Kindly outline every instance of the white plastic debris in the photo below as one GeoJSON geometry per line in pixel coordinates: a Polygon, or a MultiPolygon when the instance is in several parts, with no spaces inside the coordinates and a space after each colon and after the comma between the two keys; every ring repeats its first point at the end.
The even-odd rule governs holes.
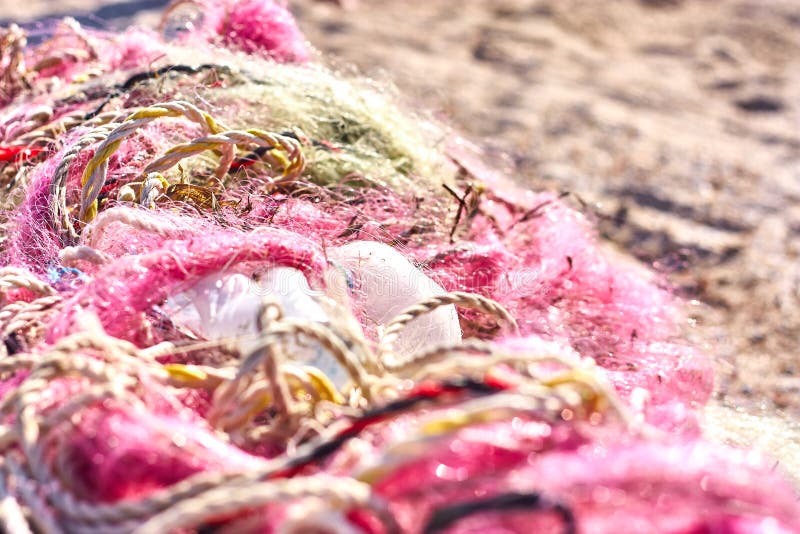
{"type": "MultiPolygon", "coordinates": [[[[285,267],[271,267],[258,277],[250,277],[240,273],[214,273],[201,279],[188,289],[169,298],[165,305],[165,310],[174,322],[209,340],[227,340],[243,354],[248,354],[257,347],[258,315],[265,299],[277,300],[283,310],[284,317],[308,320],[323,323],[328,322],[328,316],[316,301],[303,273],[296,269],[285,267]]],[[[338,386],[342,386],[348,381],[346,372],[322,347],[313,345],[300,347],[293,343],[287,343],[286,357],[316,366],[322,371],[338,386]]]]}
{"type": "MultiPolygon", "coordinates": [[[[378,330],[406,308],[430,297],[446,293],[441,287],[412,264],[398,251],[386,244],[368,241],[356,241],[328,251],[328,258],[340,267],[346,269],[352,277],[350,293],[357,305],[363,306],[367,318],[378,330]]],[[[416,319],[407,325],[393,346],[396,351],[406,356],[437,345],[456,344],[461,341],[461,331],[455,307],[449,304],[416,319]]]]}
{"type": "Polygon", "coordinates": [[[313,299],[305,276],[298,270],[286,267],[269,268],[261,277],[252,278],[239,273],[214,273],[201,279],[187,290],[170,298],[166,306],[173,320],[209,340],[252,338],[258,333],[257,319],[260,308],[266,298],[277,300],[283,309],[285,317],[306,319],[319,322],[327,322],[327,315],[313,299]]]}
{"type": "MultiPolygon", "coordinates": [[[[287,267],[271,267],[258,277],[235,272],[217,273],[206,276],[184,291],[169,298],[163,308],[175,323],[208,340],[227,340],[243,354],[248,354],[256,347],[258,330],[258,314],[265,299],[275,299],[281,306],[285,317],[328,323],[329,318],[314,296],[303,273],[299,270],[287,267]]],[[[407,307],[435,295],[443,294],[444,290],[390,246],[376,242],[358,241],[328,251],[329,258],[347,277],[340,277],[339,282],[346,281],[345,290],[356,305],[362,307],[368,321],[378,330],[407,307]]],[[[393,345],[400,354],[409,355],[437,345],[456,344],[461,341],[461,331],[455,307],[449,304],[410,322],[393,345]]],[[[287,345],[286,357],[316,366],[338,386],[342,386],[349,380],[346,372],[325,349],[318,345],[302,346],[292,343],[287,345]]]]}

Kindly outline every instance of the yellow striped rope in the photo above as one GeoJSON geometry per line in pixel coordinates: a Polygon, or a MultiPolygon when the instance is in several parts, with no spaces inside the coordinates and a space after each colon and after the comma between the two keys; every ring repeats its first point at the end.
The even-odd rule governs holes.
{"type": "MultiPolygon", "coordinates": [[[[254,145],[270,149],[263,157],[271,166],[282,169],[282,177],[275,182],[282,183],[293,181],[301,174],[305,166],[305,159],[298,141],[290,137],[257,129],[246,130],[231,130],[199,138],[187,143],[177,145],[166,151],[164,155],[149,164],[144,170],[145,174],[153,172],[163,172],[177,164],[181,160],[201,153],[205,151],[227,146],[235,147],[239,145],[254,145]]],[[[226,174],[231,161],[221,162],[221,167],[217,173],[217,177],[226,174]]]]}
{"type": "Polygon", "coordinates": [[[108,162],[109,158],[121,145],[123,141],[143,126],[159,118],[173,118],[184,117],[200,125],[207,132],[213,134],[228,130],[206,112],[187,102],[179,101],[173,101],[138,110],[131,114],[115,129],[108,136],[100,145],[84,170],[82,177],[81,207],[79,217],[84,222],[90,222],[97,214],[97,199],[106,179],[108,162]]]}
{"type": "MultiPolygon", "coordinates": [[[[118,125],[115,121],[119,118],[112,115],[104,115],[100,123],[95,122],[100,116],[84,124],[92,128],[77,141],[65,154],[55,170],[54,177],[51,187],[51,204],[50,208],[54,226],[61,233],[62,240],[73,240],[78,237],[71,223],[66,198],[66,183],[71,165],[83,149],[106,138],[118,125]]],[[[69,129],[77,125],[71,124],[69,129]]]]}

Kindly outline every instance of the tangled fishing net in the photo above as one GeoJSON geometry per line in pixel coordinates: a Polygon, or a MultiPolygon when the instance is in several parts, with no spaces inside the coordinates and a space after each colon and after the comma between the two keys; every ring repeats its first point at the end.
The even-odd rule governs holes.
{"type": "Polygon", "coordinates": [[[680,308],[656,276],[601,247],[584,215],[557,195],[519,190],[458,135],[396,103],[396,97],[368,81],[331,72],[316,59],[283,6],[264,0],[174,2],[158,32],[136,28],[117,34],[89,31],[66,19],[29,47],[26,33],[15,25],[3,30],[0,62],[2,222],[0,405],[0,517],[6,532],[174,532],[379,533],[412,532],[763,533],[800,532],[800,507],[792,487],[760,455],[702,441],[697,414],[713,390],[710,361],[682,341],[680,308]]]}

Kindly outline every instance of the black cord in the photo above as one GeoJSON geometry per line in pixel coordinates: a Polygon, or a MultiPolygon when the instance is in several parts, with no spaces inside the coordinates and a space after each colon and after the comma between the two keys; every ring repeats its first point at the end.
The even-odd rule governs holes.
{"type": "Polygon", "coordinates": [[[146,71],[135,74],[130,77],[124,82],[116,87],[122,91],[130,91],[134,86],[147,80],[159,78],[169,73],[173,73],[196,74],[206,70],[219,70],[226,73],[231,70],[227,67],[222,65],[212,64],[202,64],[196,67],[188,65],[169,65],[150,71],[146,71]]]}
{"type": "Polygon", "coordinates": [[[421,404],[432,401],[444,396],[448,393],[468,393],[481,396],[496,394],[504,390],[500,387],[471,379],[459,379],[438,384],[429,392],[421,391],[411,396],[393,401],[383,406],[368,411],[353,421],[351,425],[337,436],[330,440],[312,447],[306,452],[292,458],[273,473],[265,476],[265,478],[273,478],[279,476],[293,476],[306,465],[323,460],[335,452],[351,439],[358,436],[363,430],[373,424],[384,420],[389,416],[405,412],[421,404]]]}
{"type": "Polygon", "coordinates": [[[439,508],[432,513],[424,529],[422,534],[439,534],[465,517],[483,512],[494,512],[519,509],[526,509],[538,512],[552,512],[559,515],[564,525],[564,534],[577,534],[574,512],[564,503],[551,500],[536,492],[528,493],[510,492],[483,499],[459,503],[439,508]]]}
{"type": "Polygon", "coordinates": [[[202,64],[198,66],[182,65],[181,64],[164,66],[153,70],[140,72],[132,75],[127,80],[112,87],[109,93],[97,107],[93,110],[84,115],[84,120],[89,120],[101,113],[110,100],[130,91],[136,86],[146,81],[159,78],[170,73],[195,74],[208,70],[218,70],[226,73],[230,72],[230,68],[222,65],[212,64],[202,64]]]}

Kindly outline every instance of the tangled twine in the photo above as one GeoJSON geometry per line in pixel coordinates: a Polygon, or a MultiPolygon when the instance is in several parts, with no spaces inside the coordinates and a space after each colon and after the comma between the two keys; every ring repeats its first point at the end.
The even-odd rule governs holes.
{"type": "Polygon", "coordinates": [[[157,35],[138,29],[111,36],[66,20],[43,44],[25,49],[26,33],[16,26],[0,31],[0,179],[5,187],[0,287],[0,528],[11,533],[220,531],[333,532],[558,531],[678,530],[759,532],[796,524],[797,500],[767,465],[700,439],[695,412],[710,396],[712,371],[703,356],[681,342],[670,292],[604,253],[585,217],[549,193],[518,192],[477,161],[481,154],[453,132],[394,103],[389,92],[313,63],[288,11],[273,0],[191,0],[200,16],[168,45],[157,35]],[[769,485],[769,497],[753,488],[769,485]]]}
{"type": "MultiPolygon", "coordinates": [[[[392,417],[436,401],[436,395],[409,402],[398,395],[399,377],[367,370],[383,368],[376,360],[391,354],[390,341],[407,322],[446,303],[473,307],[515,323],[501,305],[471,294],[455,293],[422,302],[390,321],[372,366],[364,366],[348,347],[363,341],[345,341],[319,323],[284,318],[277,303],[266,303],[261,315],[263,327],[257,348],[241,361],[237,371],[198,365],[157,364],[152,353],[108,336],[87,320],[87,331],[62,339],[42,355],[17,354],[0,360],[0,373],[27,370],[29,374],[16,390],[0,401],[0,416],[14,416],[13,424],[0,426],[0,449],[8,454],[16,443],[20,452],[7,456],[5,483],[10,484],[9,469],[13,466],[16,488],[35,482],[48,490],[43,497],[71,532],[162,532],[198,526],[208,519],[286,500],[322,498],[329,512],[357,508],[369,510],[384,523],[388,533],[401,530],[385,503],[362,481],[319,474],[276,479],[280,474],[320,460],[360,433],[350,420],[377,420],[377,412],[392,417]],[[144,376],[174,388],[206,389],[213,393],[214,401],[207,422],[235,439],[256,415],[270,407],[274,418],[266,432],[249,433],[262,441],[279,428],[282,441],[309,428],[307,419],[316,419],[317,436],[296,446],[293,452],[268,461],[262,469],[224,474],[201,473],[139,500],[108,504],[92,504],[75,497],[48,465],[46,449],[58,445],[56,429],[78,423],[83,412],[101,403],[114,402],[135,412],[142,405],[140,388],[144,376]],[[325,374],[312,366],[301,367],[280,358],[286,341],[315,340],[349,373],[356,396],[337,391],[325,374]],[[50,384],[67,376],[80,379],[82,386],[64,403],[57,406],[40,401],[50,384]],[[317,403],[352,407],[343,412],[313,410],[317,403]]],[[[594,378],[580,377],[573,363],[555,358],[568,372],[560,378],[538,379],[523,369],[544,359],[541,355],[504,354],[490,343],[469,343],[436,352],[461,364],[470,359],[477,378],[499,365],[513,364],[521,370],[515,394],[476,385],[479,397],[471,399],[469,382],[461,386],[467,394],[459,404],[459,413],[443,412],[441,417],[425,420],[419,429],[427,436],[469,425],[508,418],[509,410],[558,420],[566,408],[585,418],[603,407],[601,400],[612,403],[613,393],[594,378]]],[[[10,532],[24,532],[25,522],[20,523],[20,509],[46,506],[20,491],[15,497],[5,491],[6,506],[0,506],[0,520],[10,532]]],[[[429,352],[413,361],[420,372],[427,371],[424,381],[445,382],[452,369],[425,362],[433,359],[429,352]]],[[[0,319],[10,316],[7,309],[0,312],[0,319]]],[[[363,481],[375,476],[364,473],[363,481]]]]}
{"type": "MultiPolygon", "coordinates": [[[[160,173],[174,166],[181,160],[208,150],[220,149],[223,155],[216,172],[217,177],[223,177],[227,172],[234,157],[236,146],[253,145],[269,149],[264,157],[267,163],[282,170],[282,176],[274,184],[284,184],[295,180],[303,171],[305,164],[300,145],[295,139],[257,129],[243,131],[229,130],[215,121],[209,114],[186,102],[167,102],[131,113],[120,123],[116,122],[122,115],[118,112],[110,112],[95,116],[87,121],[78,116],[63,118],[57,126],[50,127],[48,131],[67,130],[80,125],[92,129],[78,140],[64,155],[55,172],[51,187],[51,211],[53,220],[62,237],[62,244],[76,240],[78,235],[70,220],[66,197],[66,181],[73,161],[87,147],[102,140],[83,172],[79,219],[85,223],[93,220],[97,215],[97,198],[106,180],[109,159],[127,137],[131,136],[140,128],[158,118],[183,116],[214,135],[202,137],[170,149],[162,156],[149,164],[143,171],[147,179],[139,185],[141,193],[137,196],[129,184],[120,192],[120,200],[137,201],[146,207],[152,207],[158,194],[169,193],[169,185],[160,173]]],[[[49,134],[42,131],[29,137],[33,139],[47,138],[49,134]]],[[[173,189],[182,186],[178,183],[173,189]]]]}
{"type": "MultiPolygon", "coordinates": [[[[97,215],[97,198],[102,187],[105,183],[108,169],[108,159],[120,146],[124,139],[132,135],[140,128],[156,119],[170,117],[184,117],[200,126],[204,131],[214,134],[227,129],[219,124],[207,113],[187,102],[174,101],[165,103],[136,111],[109,133],[105,139],[97,148],[92,158],[87,164],[83,172],[81,183],[82,187],[79,217],[82,222],[89,222],[97,215]]],[[[233,159],[233,147],[226,146],[223,152],[223,157],[220,167],[226,167],[233,159]]]]}

